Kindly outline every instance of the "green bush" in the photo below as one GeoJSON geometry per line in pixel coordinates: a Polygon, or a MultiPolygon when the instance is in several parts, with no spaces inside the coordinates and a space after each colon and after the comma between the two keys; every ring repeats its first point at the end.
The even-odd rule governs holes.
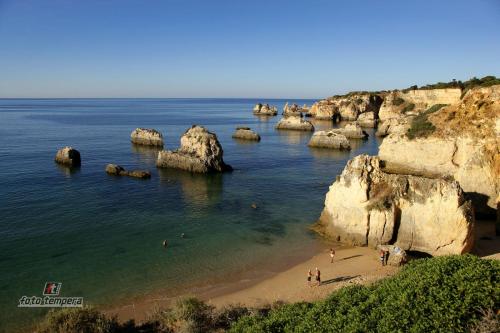
{"type": "Polygon", "coordinates": [[[398,97],[396,98],[392,101],[392,104],[395,106],[403,105],[401,104],[405,103],[405,101],[403,98],[399,97],[398,97]]]}
{"type": "Polygon", "coordinates": [[[471,255],[429,258],[412,261],[393,277],[381,281],[371,286],[354,286],[341,289],[331,295],[328,299],[311,304],[307,303],[299,303],[272,310],[267,315],[243,317],[231,327],[231,332],[452,332],[466,332],[484,319],[484,309],[498,309],[500,305],[500,262],[495,260],[484,260],[471,255]]]}
{"type": "Polygon", "coordinates": [[[50,310],[45,317],[43,322],[38,325],[37,333],[106,333],[117,332],[118,328],[117,322],[115,318],[107,319],[105,315],[93,308],[89,307],[82,308],[66,308],[59,310],[50,310]]]}
{"type": "Polygon", "coordinates": [[[415,104],[411,103],[407,105],[403,108],[402,113],[406,113],[411,111],[414,110],[415,106],[415,104]]]}
{"type": "Polygon", "coordinates": [[[447,104],[435,104],[424,112],[418,115],[412,120],[411,125],[406,134],[409,139],[414,139],[418,137],[425,137],[431,134],[435,131],[435,126],[428,120],[428,116],[433,113],[439,110],[447,104]]]}

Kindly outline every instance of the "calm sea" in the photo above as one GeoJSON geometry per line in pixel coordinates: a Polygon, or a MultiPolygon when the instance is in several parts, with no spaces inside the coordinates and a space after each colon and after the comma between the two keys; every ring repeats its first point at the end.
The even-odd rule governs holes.
{"type": "MultiPolygon", "coordinates": [[[[8,331],[37,319],[45,310],[16,307],[21,296],[41,296],[45,281],[62,281],[61,296],[83,296],[86,304],[109,305],[161,289],[173,289],[192,284],[207,284],[220,279],[310,255],[318,241],[308,228],[320,215],[328,188],[350,157],[363,153],[377,154],[378,143],[370,130],[370,140],[357,142],[350,153],[307,148],[310,133],[273,130],[279,117],[260,118],[251,114],[257,100],[247,99],[8,99],[0,102],[0,331],[8,331]],[[172,170],[158,170],[155,166],[156,150],[132,146],[129,133],[137,127],[154,128],[162,132],[168,149],[177,148],[180,136],[193,124],[201,124],[216,133],[224,150],[224,160],[234,168],[233,172],[220,175],[198,175],[172,170]],[[67,145],[75,147],[82,155],[82,167],[72,173],[53,162],[57,149],[67,145]],[[150,180],[110,177],[104,171],[106,163],[117,163],[128,169],[148,169],[153,173],[150,180]],[[261,143],[244,143],[233,140],[231,135],[237,125],[249,126],[262,136],[261,143]],[[160,244],[167,238],[170,245],[166,251],[160,244]]],[[[331,128],[333,123],[315,122],[317,129],[331,128]]],[[[286,100],[263,100],[282,108],[286,100]]],[[[299,104],[312,104],[311,100],[295,100],[299,104]]]]}

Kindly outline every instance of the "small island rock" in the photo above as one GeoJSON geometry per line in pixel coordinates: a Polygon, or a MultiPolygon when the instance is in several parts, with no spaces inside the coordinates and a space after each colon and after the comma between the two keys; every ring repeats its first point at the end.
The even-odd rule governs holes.
{"type": "Polygon", "coordinates": [[[346,138],[353,139],[365,139],[369,136],[368,135],[361,127],[358,123],[354,122],[355,123],[350,123],[345,126],[341,128],[332,129],[331,132],[344,135],[346,138]]]}
{"type": "Polygon", "coordinates": [[[253,131],[248,127],[238,127],[234,133],[233,132],[232,138],[244,140],[256,141],[260,141],[261,140],[260,135],[253,131]]]}
{"type": "Polygon", "coordinates": [[[274,106],[270,106],[269,104],[265,104],[257,103],[253,109],[253,113],[256,115],[267,115],[274,116],[278,114],[278,111],[276,107],[274,106]]]}
{"type": "Polygon", "coordinates": [[[336,133],[332,131],[318,131],[313,134],[308,144],[309,147],[324,148],[338,149],[345,150],[351,150],[350,144],[348,140],[344,135],[336,133]]]}
{"type": "Polygon", "coordinates": [[[77,167],[81,165],[81,159],[79,151],[71,147],[67,146],[59,150],[58,151],[55,158],[55,162],[59,164],[65,165],[71,167],[77,167]]]}
{"type": "Polygon", "coordinates": [[[163,138],[162,134],[158,131],[154,129],[136,128],[131,134],[131,142],[135,144],[142,145],[159,146],[163,146],[163,138]]]}
{"type": "Polygon", "coordinates": [[[306,120],[302,119],[302,117],[296,116],[289,116],[291,117],[286,117],[281,119],[278,123],[275,128],[279,130],[291,130],[310,131],[314,131],[314,127],[312,123],[306,120]]]}
{"type": "Polygon", "coordinates": [[[114,164],[108,164],[105,169],[106,173],[111,174],[109,175],[123,176],[127,176],[131,177],[136,178],[146,179],[151,177],[151,175],[149,171],[137,170],[127,171],[122,167],[118,165],[114,164]]]}
{"type": "Polygon", "coordinates": [[[180,148],[174,151],[164,150],[159,152],[157,162],[157,167],[164,168],[174,168],[186,170],[191,172],[204,173],[229,171],[233,169],[223,161],[223,150],[215,134],[210,132],[202,126],[194,125],[182,135],[180,142],[180,148]]]}

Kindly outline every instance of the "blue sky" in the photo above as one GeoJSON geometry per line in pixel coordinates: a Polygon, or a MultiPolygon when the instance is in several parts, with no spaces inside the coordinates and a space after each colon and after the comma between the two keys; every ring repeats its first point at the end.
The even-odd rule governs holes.
{"type": "Polygon", "coordinates": [[[0,97],[251,97],[318,98],[354,90],[372,90],[402,88],[412,85],[500,74],[500,0],[455,1],[255,1],[182,0],[160,1],[109,0],[105,1],[49,0],[0,0],[0,97]]]}

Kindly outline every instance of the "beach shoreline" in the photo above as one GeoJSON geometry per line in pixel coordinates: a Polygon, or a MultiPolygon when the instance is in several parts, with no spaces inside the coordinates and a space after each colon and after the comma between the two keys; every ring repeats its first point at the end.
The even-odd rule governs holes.
{"type": "Polygon", "coordinates": [[[138,323],[147,321],[150,315],[158,308],[166,308],[172,306],[178,299],[189,296],[194,296],[218,308],[235,304],[251,307],[262,307],[277,301],[287,302],[308,301],[314,301],[324,298],[336,289],[352,284],[368,284],[394,274],[399,268],[388,266],[382,267],[378,259],[376,250],[366,247],[334,247],[336,251],[334,262],[330,263],[329,249],[333,245],[324,241],[318,241],[318,248],[310,257],[296,262],[289,262],[274,271],[259,269],[255,272],[249,270],[236,279],[216,283],[183,288],[177,292],[159,291],[121,303],[117,305],[103,308],[103,312],[111,316],[116,316],[121,323],[132,319],[138,323]],[[323,283],[319,286],[309,286],[307,282],[307,273],[310,268],[314,275],[315,267],[320,268],[323,283]]]}

